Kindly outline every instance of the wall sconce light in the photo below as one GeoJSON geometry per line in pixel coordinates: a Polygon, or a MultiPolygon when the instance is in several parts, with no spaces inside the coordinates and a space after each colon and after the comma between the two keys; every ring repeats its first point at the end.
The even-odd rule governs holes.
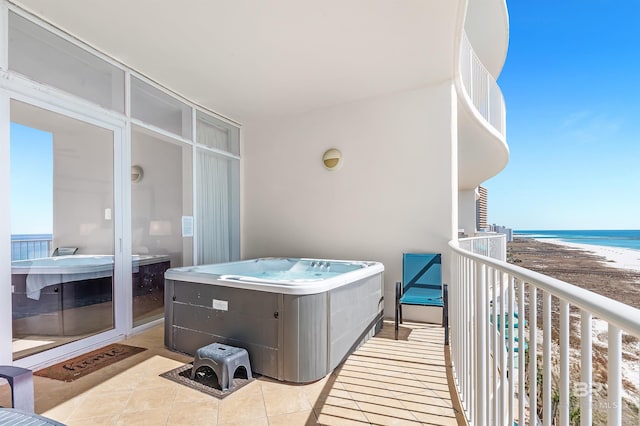
{"type": "Polygon", "coordinates": [[[168,236],[172,235],[172,228],[171,221],[167,220],[151,220],[149,224],[149,236],[168,236]]]}
{"type": "Polygon", "coordinates": [[[142,180],[143,176],[143,170],[141,166],[137,165],[133,165],[131,168],[131,182],[134,183],[138,183],[142,180]]]}
{"type": "Polygon", "coordinates": [[[332,148],[324,152],[322,160],[323,164],[326,169],[330,171],[335,171],[340,169],[342,165],[342,154],[338,149],[332,148]]]}

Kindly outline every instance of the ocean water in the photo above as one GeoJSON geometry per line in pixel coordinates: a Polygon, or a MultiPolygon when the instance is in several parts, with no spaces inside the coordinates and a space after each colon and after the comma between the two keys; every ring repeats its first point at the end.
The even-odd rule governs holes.
{"type": "Polygon", "coordinates": [[[542,231],[538,230],[518,230],[514,232],[514,237],[526,237],[542,239],[549,238],[558,239],[566,242],[601,246],[616,247],[620,247],[630,249],[640,250],[640,230],[546,230],[542,231]]]}

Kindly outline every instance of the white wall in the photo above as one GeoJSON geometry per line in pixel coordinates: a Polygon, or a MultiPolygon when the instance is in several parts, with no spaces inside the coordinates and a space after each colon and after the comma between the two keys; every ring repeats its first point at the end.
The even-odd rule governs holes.
{"type": "Polygon", "coordinates": [[[459,227],[464,230],[465,234],[470,237],[473,237],[477,229],[476,216],[476,194],[475,189],[471,190],[459,191],[459,227]]]}
{"type": "MultiPolygon", "coordinates": [[[[457,234],[457,161],[455,103],[451,81],[441,85],[343,105],[261,123],[247,124],[244,129],[242,257],[281,256],[374,260],[383,262],[385,266],[385,316],[393,316],[394,283],[401,278],[401,257],[403,252],[448,252],[447,243],[457,234]],[[345,161],[340,171],[329,172],[323,168],[321,160],[323,152],[333,146],[342,152],[345,161]]],[[[445,255],[445,278],[449,269],[445,255]]]]}

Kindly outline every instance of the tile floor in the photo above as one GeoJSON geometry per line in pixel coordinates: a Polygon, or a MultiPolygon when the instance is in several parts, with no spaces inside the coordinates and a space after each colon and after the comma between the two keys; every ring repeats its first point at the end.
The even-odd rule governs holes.
{"type": "MultiPolygon", "coordinates": [[[[443,342],[443,328],[428,324],[405,324],[401,331],[401,340],[393,341],[393,323],[386,323],[382,332],[362,346],[329,376],[310,384],[289,384],[262,377],[220,400],[158,376],[162,373],[192,361],[190,357],[168,351],[163,346],[163,328],[159,326],[131,338],[123,343],[144,347],[148,350],[70,383],[35,376],[36,412],[71,426],[80,425],[314,425],[456,425],[463,420],[451,401],[443,342]]],[[[10,405],[8,384],[0,387],[0,405],[10,405]]]]}

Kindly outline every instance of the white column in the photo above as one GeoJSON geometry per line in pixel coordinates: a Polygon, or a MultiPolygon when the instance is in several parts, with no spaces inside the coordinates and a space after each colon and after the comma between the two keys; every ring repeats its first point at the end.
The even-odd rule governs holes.
{"type": "MultiPolygon", "coordinates": [[[[0,246],[0,364],[12,365],[12,319],[11,310],[12,306],[11,289],[11,257],[9,241],[11,237],[10,208],[0,208],[0,241],[4,242],[0,246]]],[[[0,91],[0,206],[10,206],[10,101],[7,93],[0,91]]],[[[5,13],[7,8],[3,8],[5,13]]]]}

